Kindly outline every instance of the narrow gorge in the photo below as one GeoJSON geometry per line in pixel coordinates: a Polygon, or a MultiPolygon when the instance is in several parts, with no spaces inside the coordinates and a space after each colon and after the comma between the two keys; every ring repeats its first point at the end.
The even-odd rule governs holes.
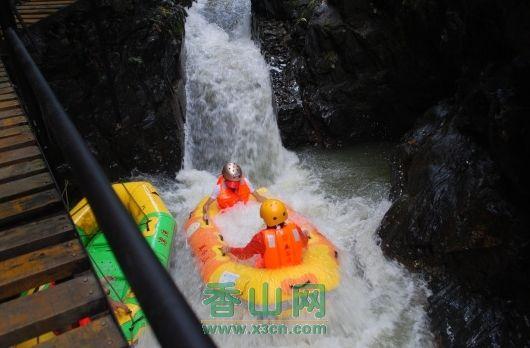
{"type": "MultiPolygon", "coordinates": [[[[267,187],[315,221],[341,249],[344,285],[331,299],[330,320],[336,332],[303,343],[348,346],[530,347],[530,252],[529,191],[524,168],[530,149],[528,130],[530,115],[530,3],[512,0],[370,0],[160,0],[145,2],[134,0],[81,0],[29,29],[25,39],[28,49],[112,181],[145,176],[156,183],[180,225],[199,199],[210,193],[222,163],[237,160],[255,183],[267,187]]],[[[172,276],[198,314],[208,316],[200,304],[200,281],[183,235],[176,239],[172,276]]],[[[64,187],[69,186],[72,201],[79,198],[71,170],[54,155],[53,139],[48,139],[47,154],[64,187]]],[[[223,346],[262,345],[256,338],[221,337],[216,342],[223,346]]],[[[270,346],[301,346],[296,337],[266,337],[270,346]]],[[[257,221],[247,219],[232,242],[242,244],[257,221]]],[[[150,337],[140,344],[146,347],[156,343],[150,337]]],[[[240,214],[257,215],[256,206],[240,214]]]]}

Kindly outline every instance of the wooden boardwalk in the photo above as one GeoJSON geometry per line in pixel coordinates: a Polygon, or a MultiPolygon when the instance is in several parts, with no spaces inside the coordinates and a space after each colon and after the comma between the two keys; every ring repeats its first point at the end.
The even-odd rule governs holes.
{"type": "MultiPolygon", "coordinates": [[[[51,340],[39,344],[43,347],[122,347],[127,346],[109,310],[108,302],[99,282],[92,271],[88,257],[76,234],[70,218],[66,211],[28,121],[4,67],[0,60],[0,347],[7,347],[52,331],[56,332],[51,340]],[[21,292],[38,289],[41,285],[53,282],[53,286],[41,291],[36,291],[27,296],[20,296],[21,292]],[[92,321],[87,325],[78,327],[78,321],[89,316],[92,321]]],[[[63,3],[63,1],[48,1],[45,3],[63,3]]]]}
{"type": "Polygon", "coordinates": [[[30,25],[39,21],[47,17],[56,12],[62,8],[72,4],[76,0],[30,0],[26,1],[22,1],[16,6],[22,20],[26,25],[30,25]]]}

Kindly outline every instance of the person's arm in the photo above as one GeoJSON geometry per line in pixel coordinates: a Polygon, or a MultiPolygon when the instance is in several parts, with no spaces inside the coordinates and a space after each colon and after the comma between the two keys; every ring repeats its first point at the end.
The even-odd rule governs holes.
{"type": "Polygon", "coordinates": [[[296,226],[296,227],[301,238],[304,248],[307,247],[308,241],[310,237],[309,238],[309,234],[304,231],[297,225],[296,226]]]}
{"type": "Polygon", "coordinates": [[[261,232],[258,232],[246,246],[241,248],[235,248],[227,247],[227,251],[235,256],[240,259],[247,259],[257,254],[263,254],[265,251],[265,246],[261,232]]]}
{"type": "Polygon", "coordinates": [[[203,219],[207,224],[209,219],[208,216],[208,211],[211,205],[215,199],[211,199],[213,198],[211,196],[203,206],[203,219]]]}
{"type": "Polygon", "coordinates": [[[258,202],[262,202],[266,200],[267,198],[263,196],[256,191],[253,186],[247,178],[246,177],[242,180],[245,180],[245,182],[249,188],[250,192],[258,202]]]}
{"type": "Polygon", "coordinates": [[[209,219],[208,215],[208,211],[210,207],[210,206],[217,198],[220,193],[221,187],[217,183],[211,195],[207,201],[203,206],[203,219],[207,224],[209,219]]]}
{"type": "Polygon", "coordinates": [[[251,194],[255,197],[258,202],[263,202],[268,198],[263,196],[259,193],[260,192],[255,191],[254,190],[251,194]]]}

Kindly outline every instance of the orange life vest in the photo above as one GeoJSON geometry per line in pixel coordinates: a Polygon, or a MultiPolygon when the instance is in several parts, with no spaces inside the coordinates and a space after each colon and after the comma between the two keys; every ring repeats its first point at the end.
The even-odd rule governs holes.
{"type": "Polygon", "coordinates": [[[264,267],[269,269],[297,265],[302,262],[302,253],[304,245],[300,232],[294,223],[288,223],[282,229],[270,228],[262,230],[261,232],[264,238],[265,250],[263,257],[263,263],[264,267]]]}
{"type": "Polygon", "coordinates": [[[234,191],[225,186],[225,178],[221,175],[218,179],[217,184],[220,185],[220,192],[217,198],[218,205],[221,209],[225,209],[230,207],[241,201],[246,203],[248,201],[250,194],[250,189],[243,178],[241,180],[237,191],[234,191]]]}

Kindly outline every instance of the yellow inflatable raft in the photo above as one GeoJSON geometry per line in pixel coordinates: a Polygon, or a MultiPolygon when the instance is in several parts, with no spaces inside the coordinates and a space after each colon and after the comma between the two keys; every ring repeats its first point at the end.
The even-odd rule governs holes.
{"type": "MultiPolygon", "coordinates": [[[[81,240],[89,255],[97,275],[108,294],[111,301],[121,303],[129,309],[131,313],[127,314],[123,309],[115,309],[114,314],[126,339],[129,344],[135,344],[147,326],[147,320],[142,309],[116,259],[110,246],[107,242],[85,197],[70,212],[71,216],[81,240]]],[[[176,223],[155,188],[148,182],[115,183],[112,187],[120,200],[132,216],[144,238],[164,267],[168,268],[176,223]]],[[[16,348],[32,347],[56,337],[52,331],[16,345],[16,348]]],[[[46,290],[51,284],[45,284],[38,289],[38,291],[46,290]]],[[[33,290],[21,294],[25,296],[31,294],[33,290]]]]}
{"type": "MultiPolygon", "coordinates": [[[[303,262],[299,265],[276,269],[268,269],[258,268],[245,264],[230,256],[223,254],[222,248],[225,244],[222,233],[215,224],[215,216],[222,213],[216,203],[211,204],[208,212],[210,224],[206,224],[203,220],[203,206],[209,197],[205,197],[190,215],[189,219],[184,227],[188,242],[198,262],[202,278],[205,283],[223,283],[234,282],[237,290],[241,291],[241,299],[249,301],[249,290],[254,289],[254,301],[258,304],[263,303],[263,284],[268,283],[268,303],[275,303],[275,289],[281,289],[283,303],[292,300],[293,287],[308,284],[323,284],[326,292],[335,289],[339,284],[340,280],[338,258],[338,252],[334,245],[327,239],[305,218],[288,207],[289,221],[296,223],[303,230],[308,232],[310,237],[307,248],[303,255],[303,262]]],[[[258,189],[262,195],[266,195],[266,188],[258,189]]]]}

